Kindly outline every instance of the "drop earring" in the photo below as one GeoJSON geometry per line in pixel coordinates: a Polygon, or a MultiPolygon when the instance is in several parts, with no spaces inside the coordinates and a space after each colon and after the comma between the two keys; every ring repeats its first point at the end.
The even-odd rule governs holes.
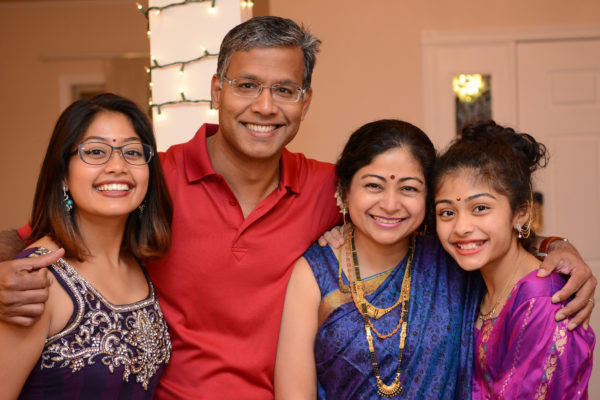
{"type": "Polygon", "coordinates": [[[68,215],[71,211],[73,207],[73,202],[69,195],[66,185],[63,185],[63,201],[65,210],[68,215]]]}
{"type": "Polygon", "coordinates": [[[522,239],[521,229],[522,229],[520,224],[516,222],[515,227],[516,232],[517,230],[519,240],[521,237],[522,239]]]}
{"type": "Polygon", "coordinates": [[[341,186],[338,186],[336,191],[334,195],[338,207],[340,210],[341,215],[342,213],[343,219],[342,233],[343,235],[346,231],[346,215],[348,212],[347,204],[343,199],[341,186]]]}

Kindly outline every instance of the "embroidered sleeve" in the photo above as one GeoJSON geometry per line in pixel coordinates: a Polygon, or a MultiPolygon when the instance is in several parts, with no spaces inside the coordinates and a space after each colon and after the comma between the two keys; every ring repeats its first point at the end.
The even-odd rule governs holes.
{"type": "MultiPolygon", "coordinates": [[[[499,369],[497,379],[493,379],[491,390],[492,398],[557,399],[561,398],[577,399],[587,396],[587,386],[592,366],[593,334],[591,330],[585,331],[581,326],[572,332],[567,330],[568,321],[555,322],[554,316],[559,306],[551,303],[550,298],[540,297],[529,299],[514,307],[510,312],[497,342],[487,344],[499,346],[499,354],[505,352],[499,369]]],[[[493,374],[495,371],[486,371],[493,374]]]]}

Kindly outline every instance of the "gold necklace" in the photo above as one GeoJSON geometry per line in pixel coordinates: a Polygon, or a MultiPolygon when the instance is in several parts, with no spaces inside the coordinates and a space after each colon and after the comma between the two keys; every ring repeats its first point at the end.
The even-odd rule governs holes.
{"type": "Polygon", "coordinates": [[[496,310],[496,308],[499,304],[500,300],[498,300],[493,307],[490,312],[486,313],[482,313],[480,309],[478,318],[484,322],[490,319],[492,319],[494,314],[496,310]]]}
{"type": "MultiPolygon", "coordinates": [[[[347,271],[347,275],[351,284],[346,286],[343,282],[342,273],[342,246],[338,250],[338,262],[339,266],[338,273],[338,284],[340,292],[345,293],[345,294],[350,293],[350,285],[352,284],[350,271],[347,271]]],[[[349,230],[345,235],[346,258],[346,266],[351,266],[350,258],[348,248],[348,242],[349,230]]]]}
{"type": "Polygon", "coordinates": [[[412,237],[410,247],[411,254],[407,263],[402,283],[399,301],[402,305],[399,321],[394,331],[387,335],[381,335],[374,327],[369,318],[367,303],[365,297],[359,298],[358,287],[362,285],[360,274],[353,233],[352,234],[352,251],[354,255],[354,283],[351,284],[351,294],[356,307],[363,318],[372,366],[377,380],[378,394],[384,397],[390,398],[400,394],[403,389],[400,382],[401,364],[407,333],[407,315],[410,296],[411,279],[411,275],[410,271],[416,240],[415,236],[412,237]],[[399,344],[399,354],[398,365],[395,377],[391,384],[387,385],[382,381],[374,349],[372,330],[383,340],[394,335],[397,331],[402,326],[399,344]]]}
{"type": "Polygon", "coordinates": [[[517,274],[519,267],[517,266],[511,277],[507,282],[494,305],[490,311],[484,314],[481,310],[481,304],[480,307],[478,318],[483,322],[494,318],[495,313],[497,308],[502,300],[505,299],[505,294],[507,290],[515,286],[511,284],[517,274]]]}
{"type": "MultiPolygon", "coordinates": [[[[364,286],[360,276],[360,272],[358,259],[355,244],[354,233],[354,229],[351,229],[350,233],[351,239],[351,245],[352,261],[351,266],[353,267],[355,278],[355,287],[357,296],[360,303],[364,302],[368,316],[371,318],[378,319],[398,306],[403,300],[402,292],[397,301],[391,307],[385,308],[380,308],[376,307],[366,300],[364,296],[364,286]]],[[[407,271],[409,271],[413,260],[415,247],[413,238],[409,247],[409,256],[406,267],[404,279],[407,277],[407,271]]],[[[408,273],[408,284],[410,285],[410,273],[408,273]]],[[[398,325],[395,331],[389,335],[391,336],[396,332],[400,325],[398,325]]],[[[372,327],[381,339],[382,337],[377,332],[374,327],[372,327]]],[[[347,263],[350,258],[347,250],[347,263]]],[[[340,275],[341,273],[341,267],[340,269],[340,275]]]]}

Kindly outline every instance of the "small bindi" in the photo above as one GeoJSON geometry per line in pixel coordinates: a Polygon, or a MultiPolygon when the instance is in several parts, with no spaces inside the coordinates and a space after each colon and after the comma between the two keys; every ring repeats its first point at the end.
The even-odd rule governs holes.
{"type": "Polygon", "coordinates": [[[390,179],[393,180],[395,179],[395,175],[390,175],[390,179]]]}
{"type": "Polygon", "coordinates": [[[461,197],[457,197],[456,200],[457,201],[461,201],[461,197]]]}
{"type": "Polygon", "coordinates": [[[116,139],[113,138],[112,141],[114,144],[116,141],[116,139]]]}

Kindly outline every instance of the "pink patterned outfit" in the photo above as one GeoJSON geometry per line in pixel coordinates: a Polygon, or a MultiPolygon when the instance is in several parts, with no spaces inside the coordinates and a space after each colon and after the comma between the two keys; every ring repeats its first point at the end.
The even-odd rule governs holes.
{"type": "Polygon", "coordinates": [[[592,367],[592,357],[595,340],[595,336],[591,328],[585,329],[581,326],[572,331],[567,330],[567,321],[555,322],[554,316],[562,304],[552,304],[551,298],[566,282],[559,274],[553,274],[546,278],[538,278],[534,270],[518,282],[497,318],[485,321],[480,329],[475,328],[475,361],[473,379],[473,400],[488,399],[588,399],[587,389],[592,367]]]}

